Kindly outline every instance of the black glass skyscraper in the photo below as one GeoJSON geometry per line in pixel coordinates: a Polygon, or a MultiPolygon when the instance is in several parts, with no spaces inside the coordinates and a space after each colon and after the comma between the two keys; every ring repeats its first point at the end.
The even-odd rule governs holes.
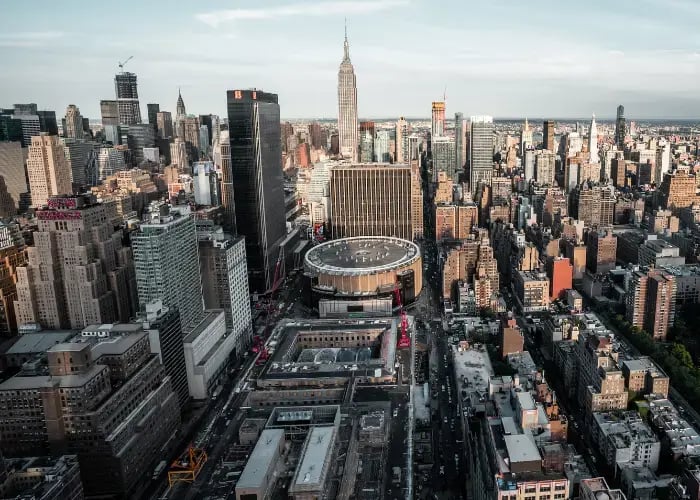
{"type": "MultiPolygon", "coordinates": [[[[281,243],[286,235],[286,225],[281,157],[281,140],[280,111],[277,95],[255,90],[227,90],[227,109],[229,124],[231,167],[231,178],[233,183],[236,219],[235,224],[239,234],[245,237],[250,289],[261,293],[272,287],[281,243]]],[[[232,227],[230,220],[224,226],[232,227]]]]}
{"type": "Polygon", "coordinates": [[[615,129],[615,142],[618,148],[623,148],[626,135],[627,132],[626,127],[626,121],[624,115],[624,106],[620,105],[617,108],[617,113],[615,129]]]}
{"type": "Polygon", "coordinates": [[[157,134],[157,115],[160,111],[160,107],[158,103],[147,103],[148,122],[152,127],[157,134]]]}

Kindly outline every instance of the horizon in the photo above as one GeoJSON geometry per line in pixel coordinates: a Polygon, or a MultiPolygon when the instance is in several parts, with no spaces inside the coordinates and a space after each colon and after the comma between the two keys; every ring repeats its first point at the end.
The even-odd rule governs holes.
{"type": "Polygon", "coordinates": [[[700,43],[692,21],[700,12],[700,5],[689,1],[623,0],[610,6],[601,0],[592,0],[584,11],[563,5],[553,13],[543,1],[510,5],[506,12],[501,5],[467,5],[451,0],[434,5],[425,0],[325,0],[321,3],[299,0],[280,0],[262,7],[250,0],[238,2],[212,0],[205,5],[189,0],[176,7],[162,1],[146,3],[124,0],[109,23],[96,23],[95,11],[74,0],[59,4],[13,3],[3,7],[8,26],[31,26],[31,30],[17,30],[0,34],[0,51],[6,73],[14,77],[0,81],[0,91],[7,103],[33,102],[62,116],[68,103],[78,105],[83,116],[99,118],[99,99],[113,99],[118,62],[134,56],[124,69],[138,75],[140,103],[159,103],[163,110],[174,111],[179,87],[188,109],[194,114],[225,114],[225,90],[255,87],[279,94],[282,115],[337,117],[337,74],[343,52],[343,22],[347,18],[350,56],[357,75],[358,107],[360,116],[429,116],[430,103],[447,94],[447,114],[506,116],[584,116],[613,114],[618,103],[625,105],[627,117],[638,119],[697,119],[700,115],[700,99],[694,86],[700,76],[700,43]],[[153,23],[168,8],[168,23],[153,23]],[[641,28],[657,36],[636,38],[641,28]],[[430,45],[403,41],[409,37],[430,45]],[[572,41],[574,31],[586,34],[572,41]],[[124,35],[125,22],[129,27],[129,36],[124,35]]]}

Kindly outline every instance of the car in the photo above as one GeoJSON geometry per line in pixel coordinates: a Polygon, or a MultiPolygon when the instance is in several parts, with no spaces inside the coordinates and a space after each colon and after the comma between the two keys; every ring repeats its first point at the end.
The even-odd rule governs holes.
{"type": "Polygon", "coordinates": [[[446,416],[444,418],[443,416],[443,421],[446,425],[448,420],[446,416]]]}
{"type": "Polygon", "coordinates": [[[444,466],[440,466],[440,467],[439,471],[440,475],[445,475],[445,470],[444,466]]]}

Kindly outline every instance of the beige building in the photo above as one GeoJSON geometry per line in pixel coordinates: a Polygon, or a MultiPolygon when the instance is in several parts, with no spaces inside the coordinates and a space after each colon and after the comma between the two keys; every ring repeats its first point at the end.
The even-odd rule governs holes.
{"type": "Polygon", "coordinates": [[[624,360],[621,362],[623,375],[626,381],[628,390],[635,392],[641,395],[651,394],[660,395],[664,398],[668,397],[670,379],[649,357],[640,357],[640,358],[624,360]]]}
{"type": "MultiPolygon", "coordinates": [[[[412,161],[410,166],[411,168],[411,194],[412,198],[411,209],[411,215],[413,230],[413,239],[421,239],[424,235],[424,225],[423,194],[420,169],[419,161],[412,161]]],[[[398,145],[397,150],[401,148],[398,145]]]]}
{"type": "Polygon", "coordinates": [[[626,303],[626,316],[630,324],[646,331],[657,340],[665,341],[669,330],[673,324],[675,316],[677,285],[675,276],[661,269],[652,269],[645,271],[636,271],[632,273],[628,290],[625,297],[626,303]]]}
{"type": "Polygon", "coordinates": [[[450,204],[453,200],[453,181],[444,170],[437,173],[437,185],[436,192],[434,198],[434,202],[437,204],[450,204]]]}
{"type": "Polygon", "coordinates": [[[58,136],[50,136],[43,133],[39,136],[33,136],[27,161],[27,171],[33,207],[38,208],[44,206],[50,197],[71,194],[72,190],[71,182],[72,176],[70,165],[66,159],[63,147],[59,141],[58,136]]]}
{"type": "Polygon", "coordinates": [[[110,215],[106,204],[97,204],[92,194],[49,199],[47,208],[37,211],[38,229],[34,234],[34,245],[27,249],[28,262],[26,266],[17,268],[17,299],[14,304],[18,325],[38,324],[45,328],[66,328],[79,329],[91,324],[129,320],[136,307],[135,282],[131,251],[129,247],[122,247],[122,232],[115,232],[110,220],[110,215]]]}
{"type": "Polygon", "coordinates": [[[65,128],[63,131],[63,136],[67,138],[78,139],[83,139],[84,136],[83,131],[83,118],[78,107],[71,103],[66,109],[65,122],[65,128]]]}
{"type": "Polygon", "coordinates": [[[546,311],[549,306],[549,296],[550,282],[545,273],[530,271],[518,271],[515,275],[515,283],[516,298],[524,312],[546,311]]]}
{"type": "Polygon", "coordinates": [[[347,237],[366,236],[386,236],[412,240],[415,232],[412,218],[414,201],[413,183],[417,181],[408,165],[400,164],[378,164],[357,164],[346,166],[335,166],[330,169],[330,192],[331,232],[334,239],[347,237]]]}
{"type": "Polygon", "coordinates": [[[690,207],[693,203],[697,201],[696,189],[696,176],[688,174],[685,170],[680,170],[673,173],[666,173],[659,189],[661,197],[661,202],[664,207],[671,210],[674,215],[678,215],[681,208],[690,207]]]}

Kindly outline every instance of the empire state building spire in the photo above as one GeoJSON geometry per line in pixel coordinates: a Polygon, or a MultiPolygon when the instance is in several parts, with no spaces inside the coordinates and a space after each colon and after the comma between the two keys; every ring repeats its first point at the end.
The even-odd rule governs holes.
{"type": "Polygon", "coordinates": [[[350,59],[349,50],[349,44],[347,36],[347,27],[345,27],[344,50],[344,56],[339,68],[338,77],[338,105],[339,109],[338,120],[338,129],[340,153],[344,157],[349,158],[353,161],[357,161],[358,157],[358,139],[359,133],[358,129],[357,100],[356,78],[353,66],[350,59]]]}

